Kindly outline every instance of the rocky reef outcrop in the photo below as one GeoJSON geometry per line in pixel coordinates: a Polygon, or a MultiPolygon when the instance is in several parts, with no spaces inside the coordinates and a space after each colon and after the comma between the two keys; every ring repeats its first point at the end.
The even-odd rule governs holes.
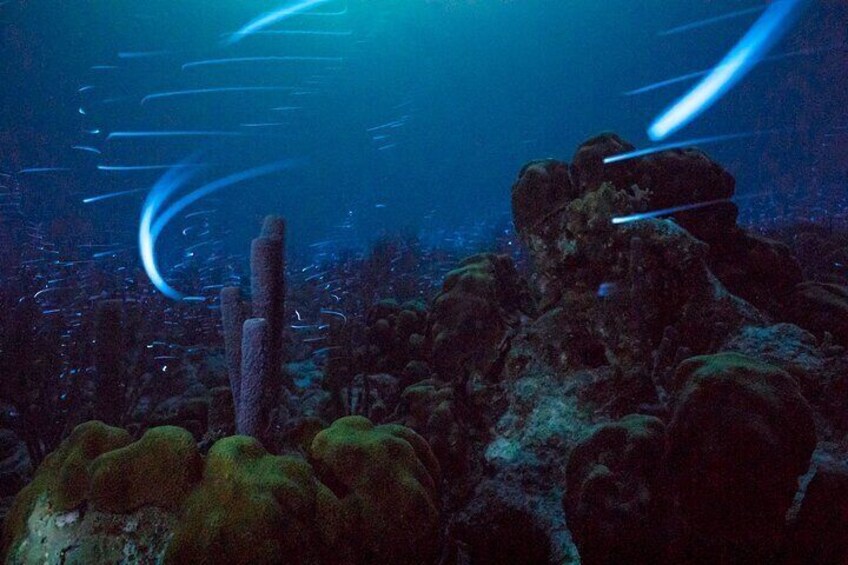
{"type": "MultiPolygon", "coordinates": [[[[184,361],[165,386],[155,387],[151,374],[127,387],[129,432],[93,421],[77,427],[16,497],[7,517],[4,538],[8,563],[45,561],[205,563],[383,563],[508,564],[847,563],[845,531],[848,440],[848,364],[846,322],[848,291],[838,280],[809,280],[788,247],[738,226],[734,177],[700,149],[678,149],[605,164],[606,158],[634,148],[616,134],[601,134],[580,145],[570,163],[552,158],[523,166],[511,191],[514,225],[525,254],[478,253],[453,265],[429,300],[376,300],[373,285],[363,288],[359,312],[315,308],[322,336],[281,353],[278,335],[285,283],[280,278],[282,222],[271,219],[263,232],[268,293],[262,338],[249,344],[245,306],[233,288],[222,292],[226,354],[205,350],[184,361]],[[250,436],[236,435],[239,413],[262,417],[250,436]],[[244,404],[250,374],[255,374],[257,397],[244,404]]],[[[30,464],[12,434],[0,432],[0,475],[18,482],[0,495],[12,495],[29,480],[30,464]]],[[[414,288],[404,271],[402,288],[414,288]]]]}

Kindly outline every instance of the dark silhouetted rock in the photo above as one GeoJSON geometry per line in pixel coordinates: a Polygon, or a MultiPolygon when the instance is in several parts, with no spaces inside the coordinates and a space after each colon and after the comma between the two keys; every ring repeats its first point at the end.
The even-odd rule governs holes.
{"type": "Polygon", "coordinates": [[[676,545],[678,563],[694,557],[700,562],[766,563],[772,559],[779,547],[786,514],[798,486],[798,478],[807,470],[816,441],[812,411],[800,393],[798,384],[790,375],[768,364],[734,353],[691,358],[680,366],[675,376],[677,387],[675,412],[668,428],[669,450],[665,464],[673,500],[671,505],[679,520],[676,531],[681,536],[676,545]]]}
{"type": "Polygon", "coordinates": [[[748,234],[739,229],[734,228],[710,244],[708,262],[713,272],[731,292],[772,315],[782,319],[781,311],[797,285],[802,282],[802,272],[798,263],[784,244],[755,235],[748,234]]]}
{"type": "Polygon", "coordinates": [[[544,223],[545,218],[577,196],[576,192],[572,184],[568,164],[554,160],[542,160],[528,163],[521,171],[518,179],[512,189],[512,198],[513,220],[517,231],[521,237],[526,237],[527,233],[536,232],[540,224],[544,223]]]}
{"type": "Polygon", "coordinates": [[[828,331],[842,346],[848,346],[848,287],[838,285],[813,282],[806,282],[797,286],[789,301],[787,316],[788,320],[820,336],[828,331]]]}
{"type": "Polygon", "coordinates": [[[528,293],[510,257],[502,255],[482,254],[465,259],[458,268],[447,274],[441,294],[434,300],[431,315],[430,335],[433,343],[433,361],[437,374],[444,380],[464,380],[471,372],[486,375],[495,370],[499,358],[503,353],[501,346],[512,323],[516,323],[523,309],[527,309],[528,293]]]}
{"type": "Polygon", "coordinates": [[[843,565],[848,562],[848,468],[844,466],[820,467],[816,470],[808,486],[797,517],[790,526],[786,546],[785,562],[790,565],[824,564],[843,565]]]}
{"type": "Polygon", "coordinates": [[[665,425],[656,418],[639,415],[629,415],[615,423],[603,425],[575,447],[568,462],[566,474],[566,491],[563,502],[568,524],[585,565],[601,564],[657,564],[665,540],[655,520],[656,516],[655,484],[662,471],[662,460],[665,449],[665,425]]]}
{"type": "Polygon", "coordinates": [[[632,161],[627,161],[605,165],[604,159],[614,155],[633,151],[635,147],[614,133],[603,133],[588,140],[579,146],[572,160],[572,177],[580,195],[596,189],[606,182],[610,182],[620,189],[628,189],[636,181],[632,161]]]}

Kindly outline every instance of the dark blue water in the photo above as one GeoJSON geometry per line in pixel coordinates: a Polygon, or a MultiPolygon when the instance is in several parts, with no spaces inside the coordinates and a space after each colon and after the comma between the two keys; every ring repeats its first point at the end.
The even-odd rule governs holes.
{"type": "MultiPolygon", "coordinates": [[[[10,1],[1,6],[0,164],[6,172],[35,167],[58,167],[72,170],[20,176],[30,216],[67,225],[53,239],[72,238],[71,248],[87,239],[133,247],[143,198],[163,171],[98,171],[97,166],[165,166],[197,153],[208,166],[197,184],[280,159],[297,159],[296,168],[225,189],[188,210],[216,210],[211,227],[234,249],[244,249],[264,213],[279,213],[288,218],[293,251],[328,239],[341,246],[366,244],[385,232],[405,231],[433,236],[502,218],[509,209],[509,187],[521,165],[529,159],[552,156],[568,160],[578,142],[602,130],[615,130],[638,146],[649,145],[645,130],[653,118],[694,84],[691,80],[630,97],[622,93],[662,80],[713,67],[758,17],[753,13],[674,35],[659,34],[678,25],[756,6],[748,1],[667,2],[526,0],[520,1],[330,1],[312,10],[320,15],[298,15],[268,28],[289,33],[254,35],[228,46],[226,36],[282,2],[258,1],[225,3],[96,1],[69,3],[10,1]],[[235,131],[239,136],[106,139],[110,132],[235,131]],[[289,87],[293,90],[201,94],[141,101],[150,94],[196,89],[289,87]],[[305,58],[301,60],[234,62],[183,67],[187,63],[221,58],[305,58]],[[124,191],[130,195],[85,205],[83,198],[124,191]]],[[[739,178],[739,193],[768,193],[768,197],[744,203],[745,213],[756,221],[765,206],[782,210],[844,191],[846,164],[846,91],[842,74],[848,60],[844,2],[817,2],[772,53],[790,55],[761,65],[707,113],[676,136],[675,140],[746,131],[780,130],[775,133],[709,146],[708,151],[739,178]]],[[[164,254],[180,254],[187,244],[181,219],[164,232],[157,248],[164,254]]]]}

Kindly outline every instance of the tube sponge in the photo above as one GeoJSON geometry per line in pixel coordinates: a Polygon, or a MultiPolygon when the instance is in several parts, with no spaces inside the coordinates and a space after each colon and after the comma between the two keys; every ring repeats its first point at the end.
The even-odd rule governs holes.
{"type": "Polygon", "coordinates": [[[264,318],[270,325],[272,349],[272,366],[275,373],[279,371],[285,306],[285,223],[280,217],[268,216],[263,225],[261,237],[253,240],[251,248],[251,268],[252,314],[254,318],[264,318]]]}
{"type": "Polygon", "coordinates": [[[267,393],[273,386],[272,375],[272,338],[270,325],[266,319],[254,318],[245,321],[242,334],[242,350],[240,397],[236,407],[236,421],[238,434],[260,438],[267,428],[269,417],[270,400],[267,393]]]}
{"type": "Polygon", "coordinates": [[[238,407],[241,377],[241,364],[242,328],[246,317],[246,309],[241,297],[240,289],[236,287],[224,287],[220,293],[220,301],[227,370],[231,387],[234,406],[238,407]]]}

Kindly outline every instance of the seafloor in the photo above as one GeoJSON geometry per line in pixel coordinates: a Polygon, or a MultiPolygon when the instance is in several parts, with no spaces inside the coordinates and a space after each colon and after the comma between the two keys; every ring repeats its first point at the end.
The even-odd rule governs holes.
{"type": "Polygon", "coordinates": [[[522,168],[510,195],[519,252],[480,254],[458,261],[442,279],[413,245],[383,244],[364,260],[343,260],[320,273],[284,276],[285,224],[270,216],[251,248],[251,289],[222,288],[212,326],[188,313],[168,330],[183,336],[183,344],[159,341],[165,306],[153,296],[96,301],[75,327],[87,339],[74,342],[93,367],[59,387],[46,369],[54,348],[14,289],[4,289],[0,438],[0,494],[4,524],[1,552],[7,563],[117,563],[526,564],[579,562],[610,564],[848,564],[848,288],[844,286],[848,233],[843,225],[808,223],[763,226],[757,234],[738,226],[734,177],[699,150],[673,150],[606,166],[602,159],[633,147],[608,133],[580,145],[571,163],[543,159],[522,168]],[[292,307],[323,291],[338,300],[342,286],[349,309],[292,307]],[[620,221],[634,214],[697,202],[713,204],[662,218],[620,221]],[[432,297],[420,298],[432,279],[441,284],[432,297]]]}

